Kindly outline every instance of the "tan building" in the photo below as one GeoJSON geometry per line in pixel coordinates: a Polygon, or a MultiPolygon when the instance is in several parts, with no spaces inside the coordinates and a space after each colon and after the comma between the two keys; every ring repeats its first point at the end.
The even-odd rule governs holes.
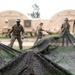
{"type": "MultiPolygon", "coordinates": [[[[75,18],[75,10],[66,10],[56,13],[50,20],[46,19],[29,19],[28,17],[21,13],[16,11],[10,10],[6,10],[8,11],[4,11],[0,13],[0,32],[4,32],[2,31],[6,32],[8,30],[4,30],[6,29],[4,28],[9,29],[13,26],[11,25],[14,25],[17,18],[20,18],[21,19],[21,23],[24,27],[26,32],[32,34],[30,35],[34,35],[36,31],[36,28],[39,24],[41,22],[44,24],[43,27],[44,30],[48,30],[52,33],[59,33],[61,26],[64,21],[65,18],[68,18],[69,19],[70,27],[70,32],[73,33],[73,25],[75,18]]],[[[44,33],[46,33],[45,31],[44,33]]]]}
{"type": "Polygon", "coordinates": [[[16,23],[16,19],[19,18],[21,19],[21,23],[24,27],[24,22],[25,20],[29,20],[29,18],[23,14],[19,12],[10,10],[11,11],[4,11],[0,13],[0,32],[3,32],[1,31],[7,28],[9,29],[16,23]]]}
{"type": "Polygon", "coordinates": [[[65,10],[57,13],[50,19],[49,24],[49,28],[50,32],[54,33],[58,33],[60,30],[61,26],[64,21],[65,18],[68,18],[69,19],[70,27],[70,32],[73,33],[73,25],[75,18],[75,10],[65,10]]]}
{"type": "Polygon", "coordinates": [[[6,33],[7,33],[8,29],[12,29],[10,28],[16,23],[16,19],[19,18],[21,19],[21,24],[23,25],[26,32],[32,34],[30,35],[34,35],[36,30],[36,27],[40,24],[38,23],[43,22],[44,23],[43,28],[46,29],[48,22],[48,20],[40,20],[42,19],[32,20],[28,18],[28,17],[21,13],[16,11],[10,10],[6,10],[8,11],[4,11],[0,13],[0,32],[3,33],[1,32],[6,33]]]}

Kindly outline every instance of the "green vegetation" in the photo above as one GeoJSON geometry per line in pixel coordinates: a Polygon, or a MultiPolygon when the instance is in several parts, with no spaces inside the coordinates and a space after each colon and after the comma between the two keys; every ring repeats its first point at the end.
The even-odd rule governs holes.
{"type": "MultiPolygon", "coordinates": [[[[23,46],[23,50],[29,49],[31,46],[23,46]]],[[[20,50],[19,47],[20,46],[13,46],[14,49],[19,50],[20,50]]]]}
{"type": "MultiPolygon", "coordinates": [[[[7,34],[1,34],[0,32],[0,38],[8,38],[10,37],[5,35],[7,34]]],[[[54,36],[58,36],[60,34],[46,34],[45,36],[44,34],[44,38],[46,36],[52,36],[50,37],[54,36]]],[[[32,37],[29,33],[27,34],[26,34],[25,38],[34,38],[36,37],[32,37]]],[[[72,35],[75,36],[75,34],[72,35]]]]}
{"type": "Polygon", "coordinates": [[[6,37],[6,34],[1,34],[0,32],[0,38],[6,37]]]}

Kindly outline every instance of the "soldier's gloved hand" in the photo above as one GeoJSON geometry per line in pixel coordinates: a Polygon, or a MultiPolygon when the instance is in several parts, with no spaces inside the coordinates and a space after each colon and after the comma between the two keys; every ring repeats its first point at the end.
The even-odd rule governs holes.
{"type": "Polygon", "coordinates": [[[24,39],[23,36],[22,39],[24,39]]]}
{"type": "Polygon", "coordinates": [[[11,35],[9,34],[7,34],[5,35],[11,38],[11,35]]]}

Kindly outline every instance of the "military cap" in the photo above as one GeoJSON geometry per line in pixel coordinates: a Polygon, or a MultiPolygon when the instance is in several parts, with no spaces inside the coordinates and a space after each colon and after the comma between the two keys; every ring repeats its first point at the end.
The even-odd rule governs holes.
{"type": "Polygon", "coordinates": [[[20,22],[21,20],[20,19],[16,19],[16,22],[20,22]]]}
{"type": "Polygon", "coordinates": [[[65,21],[68,21],[68,18],[65,18],[65,21]]]}
{"type": "Polygon", "coordinates": [[[40,24],[41,25],[43,25],[42,21],[40,24]]]}

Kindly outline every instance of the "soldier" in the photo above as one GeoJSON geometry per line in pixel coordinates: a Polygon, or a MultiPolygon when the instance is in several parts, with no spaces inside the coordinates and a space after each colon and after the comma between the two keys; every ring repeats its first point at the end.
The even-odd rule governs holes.
{"type": "Polygon", "coordinates": [[[36,32],[37,38],[35,43],[40,39],[42,38],[43,34],[42,30],[43,31],[45,30],[42,29],[43,23],[40,23],[37,27],[36,32]]]}
{"type": "Polygon", "coordinates": [[[70,31],[70,24],[68,22],[68,18],[64,18],[66,19],[63,21],[66,21],[62,24],[61,28],[62,32],[61,33],[65,31],[65,32],[62,37],[62,45],[63,47],[66,39],[66,43],[67,47],[69,43],[68,36],[66,35],[68,31],[69,34],[70,33],[69,29],[70,31]]]}
{"type": "Polygon", "coordinates": [[[12,33],[10,44],[8,46],[12,48],[13,46],[14,40],[15,42],[16,38],[19,44],[19,48],[22,49],[23,49],[22,44],[21,35],[21,31],[23,36],[24,32],[24,29],[22,25],[20,24],[21,20],[19,19],[17,19],[16,22],[16,24],[11,27],[13,28],[9,31],[8,35],[10,35],[12,33]]]}
{"type": "Polygon", "coordinates": [[[73,33],[75,33],[75,21],[74,19],[73,28],[73,33]]]}

